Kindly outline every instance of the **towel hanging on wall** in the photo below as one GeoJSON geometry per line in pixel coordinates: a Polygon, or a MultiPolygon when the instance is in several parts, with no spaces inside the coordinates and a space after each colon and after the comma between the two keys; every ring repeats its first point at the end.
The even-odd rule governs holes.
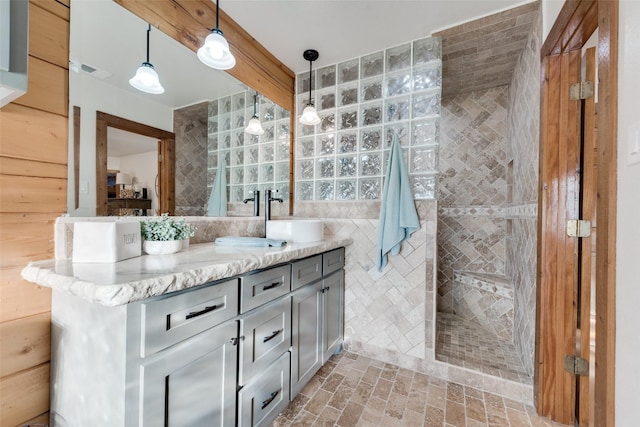
{"type": "Polygon", "coordinates": [[[378,229],[378,242],[376,266],[380,272],[387,265],[387,254],[396,255],[400,252],[401,243],[409,238],[411,234],[418,230],[420,226],[408,174],[397,134],[393,135],[388,167],[386,171],[381,203],[381,208],[378,229]]]}
{"type": "Polygon", "coordinates": [[[226,216],[227,209],[226,176],[226,166],[223,154],[218,154],[218,160],[217,171],[211,191],[207,207],[207,216],[213,216],[222,217],[226,216]]]}

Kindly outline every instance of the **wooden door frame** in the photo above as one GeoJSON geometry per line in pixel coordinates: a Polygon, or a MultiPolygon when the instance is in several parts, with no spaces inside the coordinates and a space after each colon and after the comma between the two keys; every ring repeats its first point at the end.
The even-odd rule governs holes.
{"type": "MultiPolygon", "coordinates": [[[[567,0],[562,9],[541,50],[542,70],[546,59],[550,56],[581,49],[595,29],[598,28],[598,118],[597,189],[596,212],[599,226],[596,247],[596,329],[595,404],[594,425],[600,427],[615,426],[614,406],[615,400],[615,264],[616,252],[617,162],[618,26],[619,0],[567,0]]],[[[541,306],[542,297],[547,290],[541,280],[541,268],[545,263],[547,254],[541,252],[542,239],[554,237],[546,234],[540,223],[538,243],[537,306],[536,335],[536,370],[534,382],[534,397],[537,407],[543,395],[553,388],[553,378],[542,378],[539,373],[541,340],[553,339],[542,334],[540,326],[545,322],[545,307],[541,306]]],[[[541,151],[544,150],[544,118],[554,106],[546,105],[542,98],[541,109],[541,151]]],[[[549,81],[549,76],[543,74],[541,81],[542,94],[549,81]]],[[[541,208],[543,184],[541,180],[539,194],[539,208],[541,208]]],[[[545,166],[541,155],[541,169],[545,166]]]]}
{"type": "Polygon", "coordinates": [[[111,127],[157,139],[159,140],[158,154],[162,155],[158,170],[159,196],[159,211],[171,215],[175,214],[175,134],[170,132],[102,112],[96,111],[96,216],[106,216],[108,212],[107,193],[107,128],[111,127]]]}

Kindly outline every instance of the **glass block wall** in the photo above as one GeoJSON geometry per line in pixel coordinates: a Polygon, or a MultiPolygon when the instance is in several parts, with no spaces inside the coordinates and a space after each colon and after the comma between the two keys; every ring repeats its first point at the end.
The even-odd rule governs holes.
{"type": "MultiPolygon", "coordinates": [[[[434,199],[438,161],[439,123],[441,104],[441,39],[430,37],[315,70],[311,76],[314,80],[312,98],[321,119],[320,125],[311,126],[301,125],[296,119],[296,160],[295,165],[296,201],[324,200],[368,200],[380,198],[393,134],[398,134],[411,180],[415,199],[434,199]]],[[[296,113],[298,117],[309,101],[309,72],[296,75],[296,113]]]]}
{"type": "Polygon", "coordinates": [[[265,189],[278,190],[278,197],[288,200],[289,194],[290,132],[290,113],[270,100],[261,96],[258,97],[258,115],[265,133],[259,137],[243,132],[246,125],[253,115],[254,109],[254,91],[248,90],[233,95],[210,101],[208,111],[208,154],[207,193],[209,195],[217,172],[218,156],[224,156],[226,166],[228,197],[229,203],[242,202],[243,199],[248,198],[253,190],[259,189],[264,194],[265,189]]]}

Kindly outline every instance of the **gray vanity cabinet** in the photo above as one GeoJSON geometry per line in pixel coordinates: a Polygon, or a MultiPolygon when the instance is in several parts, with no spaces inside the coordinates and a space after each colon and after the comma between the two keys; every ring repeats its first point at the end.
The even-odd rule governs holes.
{"type": "Polygon", "coordinates": [[[50,420],[52,426],[164,427],[260,427],[269,425],[336,350],[341,346],[343,338],[344,247],[303,259],[180,291],[112,307],[90,303],[63,291],[54,290],[52,302],[52,335],[50,420]]]}
{"type": "Polygon", "coordinates": [[[127,424],[143,427],[168,426],[233,426],[235,421],[237,350],[238,323],[235,319],[238,311],[238,278],[216,284],[131,304],[128,311],[130,346],[128,375],[131,383],[137,385],[128,391],[127,405],[131,407],[127,424]]]}

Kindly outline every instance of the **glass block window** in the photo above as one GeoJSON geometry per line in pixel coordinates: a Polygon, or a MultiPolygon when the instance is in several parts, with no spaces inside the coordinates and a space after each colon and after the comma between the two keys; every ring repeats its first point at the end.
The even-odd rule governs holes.
{"type": "MultiPolygon", "coordinates": [[[[217,173],[218,157],[223,154],[226,164],[228,191],[228,202],[233,203],[242,202],[254,189],[266,189],[279,190],[279,196],[288,199],[289,195],[290,122],[290,115],[288,111],[264,97],[259,97],[258,114],[265,133],[260,136],[250,135],[244,132],[244,128],[253,115],[253,90],[248,90],[210,101],[208,107],[208,154],[207,194],[209,194],[217,173]]],[[[312,129],[306,143],[302,140],[298,153],[298,157],[313,157],[315,140],[312,129]]],[[[306,80],[297,83],[308,91],[309,77],[307,72],[306,80]]],[[[325,81],[331,81],[331,67],[327,67],[325,74],[325,81]]],[[[311,158],[311,165],[310,178],[314,179],[314,160],[311,158]]],[[[328,110],[327,117],[333,117],[333,110],[328,110]]],[[[327,94],[334,93],[335,89],[330,89],[327,94]]]]}
{"type": "MultiPolygon", "coordinates": [[[[322,122],[315,126],[303,126],[296,123],[296,165],[295,169],[296,187],[295,200],[375,200],[381,198],[384,178],[388,164],[390,146],[394,135],[398,134],[415,199],[434,199],[436,195],[436,177],[438,173],[438,150],[440,131],[442,68],[440,38],[429,37],[314,70],[313,100],[322,122]]],[[[300,116],[302,109],[308,104],[309,72],[296,76],[296,114],[300,116]]],[[[226,121],[219,119],[208,126],[225,129],[226,121]]],[[[225,140],[218,138],[217,145],[225,145],[225,140]]]]}

